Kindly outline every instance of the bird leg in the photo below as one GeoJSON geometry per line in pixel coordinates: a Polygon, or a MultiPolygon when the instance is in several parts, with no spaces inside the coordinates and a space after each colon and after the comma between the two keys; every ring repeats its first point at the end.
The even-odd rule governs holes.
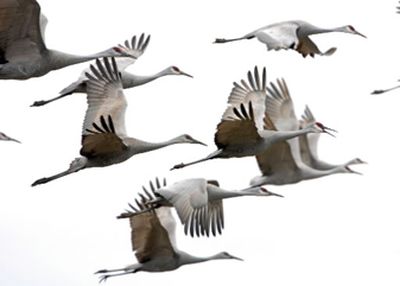
{"type": "Polygon", "coordinates": [[[107,270],[105,269],[97,271],[95,274],[108,273],[112,272],[125,271],[123,272],[114,274],[110,274],[102,275],[99,277],[99,283],[106,282],[106,280],[110,277],[120,276],[130,274],[136,273],[139,270],[137,269],[127,270],[124,268],[120,269],[107,270]]]}
{"type": "Polygon", "coordinates": [[[222,150],[220,149],[210,154],[206,157],[198,160],[187,163],[181,163],[174,166],[169,170],[173,170],[183,168],[187,166],[193,165],[198,163],[206,161],[211,159],[218,158],[218,157],[222,152],[222,150]]]}
{"type": "Polygon", "coordinates": [[[37,180],[31,185],[33,187],[40,184],[44,184],[51,181],[59,178],[73,173],[81,170],[85,168],[86,167],[87,159],[84,157],[79,157],[72,161],[68,170],[62,172],[55,175],[49,177],[45,177],[37,180]]]}
{"type": "Polygon", "coordinates": [[[379,94],[388,92],[398,88],[400,88],[400,86],[394,86],[394,87],[386,89],[375,90],[370,94],[376,95],[374,94],[379,94]]]}
{"type": "Polygon", "coordinates": [[[42,106],[57,100],[62,98],[70,94],[62,94],[58,96],[50,99],[48,100],[42,100],[36,101],[31,105],[29,106],[31,107],[35,107],[42,106]]]}

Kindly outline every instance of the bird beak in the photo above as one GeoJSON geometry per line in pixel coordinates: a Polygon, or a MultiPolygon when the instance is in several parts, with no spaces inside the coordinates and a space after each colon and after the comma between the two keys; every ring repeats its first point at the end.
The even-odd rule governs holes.
{"type": "Polygon", "coordinates": [[[189,74],[182,71],[181,70],[180,75],[188,76],[187,77],[193,78],[193,76],[189,74]]]}
{"type": "Polygon", "coordinates": [[[9,141],[12,141],[17,143],[21,143],[20,144],[22,143],[18,140],[10,137],[7,137],[8,142],[9,141]]]}
{"type": "Polygon", "coordinates": [[[231,255],[231,258],[234,259],[241,261],[244,261],[244,259],[231,255]]]}
{"type": "Polygon", "coordinates": [[[192,141],[192,144],[199,144],[205,146],[206,146],[208,145],[198,140],[194,139],[192,141]]]}
{"type": "Polygon", "coordinates": [[[323,129],[323,133],[327,133],[329,135],[333,137],[337,137],[332,133],[331,132],[337,133],[338,133],[338,131],[334,129],[324,126],[323,129]],[[328,131],[332,131],[330,132],[328,131]]]}
{"type": "Polygon", "coordinates": [[[353,32],[357,35],[362,36],[360,37],[368,38],[366,36],[357,31],[353,32]]]}
{"type": "Polygon", "coordinates": [[[364,175],[360,172],[352,170],[349,166],[348,166],[345,167],[350,173],[360,175],[364,175]]]}
{"type": "Polygon", "coordinates": [[[271,196],[283,197],[285,196],[276,193],[270,192],[272,191],[269,191],[263,187],[260,187],[260,190],[265,193],[266,193],[271,196]]]}

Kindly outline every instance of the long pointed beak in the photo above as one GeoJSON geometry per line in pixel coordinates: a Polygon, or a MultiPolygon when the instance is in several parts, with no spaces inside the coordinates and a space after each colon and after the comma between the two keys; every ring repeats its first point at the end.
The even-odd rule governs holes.
{"type": "Polygon", "coordinates": [[[323,132],[328,134],[333,137],[337,137],[332,133],[331,132],[337,133],[338,133],[338,131],[334,129],[324,126],[323,131],[323,132]],[[332,131],[330,132],[328,131],[332,131]]]}
{"type": "Polygon", "coordinates": [[[355,34],[365,38],[368,38],[366,36],[361,33],[357,31],[355,31],[355,34]]]}
{"type": "Polygon", "coordinates": [[[208,146],[208,145],[198,140],[194,139],[192,141],[193,144],[199,144],[204,146],[208,146]]]}
{"type": "Polygon", "coordinates": [[[22,143],[18,140],[10,137],[7,137],[7,140],[10,141],[16,142],[21,144],[22,143]]]}
{"type": "Polygon", "coordinates": [[[182,71],[181,70],[180,75],[188,76],[187,77],[193,78],[193,76],[189,74],[182,71]]]}
{"type": "Polygon", "coordinates": [[[350,173],[359,175],[363,175],[363,173],[353,170],[348,166],[346,166],[346,168],[350,173]]]}
{"type": "Polygon", "coordinates": [[[265,193],[271,196],[283,197],[282,198],[285,196],[269,191],[266,189],[262,187],[260,187],[260,190],[265,193]]]}
{"type": "Polygon", "coordinates": [[[231,258],[234,259],[241,261],[244,261],[244,259],[242,259],[242,258],[231,255],[231,258]]]}

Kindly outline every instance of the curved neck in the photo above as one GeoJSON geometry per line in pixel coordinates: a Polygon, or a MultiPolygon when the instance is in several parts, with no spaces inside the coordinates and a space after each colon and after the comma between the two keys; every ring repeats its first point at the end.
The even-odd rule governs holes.
{"type": "Polygon", "coordinates": [[[223,199],[228,198],[243,196],[261,196],[263,195],[258,192],[259,188],[249,188],[242,190],[225,190],[213,185],[207,185],[207,190],[210,200],[219,200],[223,199]]]}
{"type": "Polygon", "coordinates": [[[223,259],[219,254],[211,255],[213,256],[204,257],[200,257],[194,256],[182,251],[179,251],[179,259],[178,263],[180,267],[182,265],[198,263],[208,261],[210,260],[223,259]]]}

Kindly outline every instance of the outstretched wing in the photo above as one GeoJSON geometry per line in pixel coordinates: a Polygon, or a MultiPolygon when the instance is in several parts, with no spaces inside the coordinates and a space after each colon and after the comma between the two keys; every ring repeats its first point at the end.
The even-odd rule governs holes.
{"type": "MultiPolygon", "coordinates": [[[[318,160],[318,155],[317,150],[318,142],[320,137],[320,133],[308,133],[310,134],[305,134],[299,137],[301,157],[304,163],[310,166],[312,166],[314,160],[318,160]]],[[[302,119],[300,123],[303,128],[311,124],[316,122],[315,118],[312,113],[309,107],[307,105],[301,118],[302,119]]]]}
{"type": "Polygon", "coordinates": [[[0,64],[9,61],[19,61],[27,60],[32,61],[36,57],[40,57],[40,55],[46,48],[41,34],[40,17],[40,5],[34,0],[4,0],[0,2],[0,64]]]}
{"type": "Polygon", "coordinates": [[[138,58],[143,54],[147,47],[149,43],[150,39],[150,35],[146,36],[143,32],[137,40],[137,35],[134,35],[130,41],[126,40],[123,45],[119,46],[128,54],[132,55],[134,57],[118,57],[116,60],[119,71],[123,71],[124,70],[129,66],[135,63],[138,58]]]}
{"type": "Polygon", "coordinates": [[[116,135],[122,138],[126,136],[125,121],[125,114],[127,103],[123,91],[120,74],[114,58],[111,58],[111,64],[109,58],[104,58],[102,63],[100,60],[96,60],[96,66],[90,65],[91,73],[86,73],[86,75],[89,80],[87,83],[87,99],[88,107],[84,121],[82,135],[87,135],[88,131],[87,130],[92,128],[92,124],[98,121],[102,116],[111,116],[113,122],[116,135]]]}
{"type": "Polygon", "coordinates": [[[266,75],[266,67],[263,68],[261,77],[257,67],[255,67],[254,72],[248,71],[247,76],[247,81],[243,79],[238,83],[234,81],[232,90],[228,99],[229,106],[224,113],[223,118],[226,118],[230,116],[234,116],[233,109],[241,104],[247,105],[251,101],[255,120],[257,128],[262,131],[262,120],[265,109],[266,85],[267,80],[266,75]]]}
{"type": "Polygon", "coordinates": [[[298,28],[298,24],[293,21],[288,21],[286,22],[282,22],[266,26],[259,29],[253,32],[252,34],[257,37],[258,40],[266,45],[268,50],[292,49],[298,42],[297,34],[296,32],[298,28]]]}
{"type": "Polygon", "coordinates": [[[229,115],[225,112],[221,122],[217,126],[217,131],[214,140],[216,145],[219,149],[228,148],[241,148],[241,146],[251,145],[255,145],[258,141],[262,139],[258,132],[255,121],[253,108],[250,100],[246,110],[246,105],[242,103],[240,104],[239,108],[233,106],[232,111],[233,115],[229,115]]]}
{"type": "Polygon", "coordinates": [[[121,138],[116,135],[113,121],[111,116],[108,116],[108,120],[105,119],[104,116],[100,116],[101,127],[94,122],[93,123],[93,129],[86,129],[87,135],[82,135],[82,147],[80,151],[81,155],[89,159],[97,158],[101,158],[105,160],[117,157],[122,153],[124,153],[128,148],[123,142],[121,138]]]}

